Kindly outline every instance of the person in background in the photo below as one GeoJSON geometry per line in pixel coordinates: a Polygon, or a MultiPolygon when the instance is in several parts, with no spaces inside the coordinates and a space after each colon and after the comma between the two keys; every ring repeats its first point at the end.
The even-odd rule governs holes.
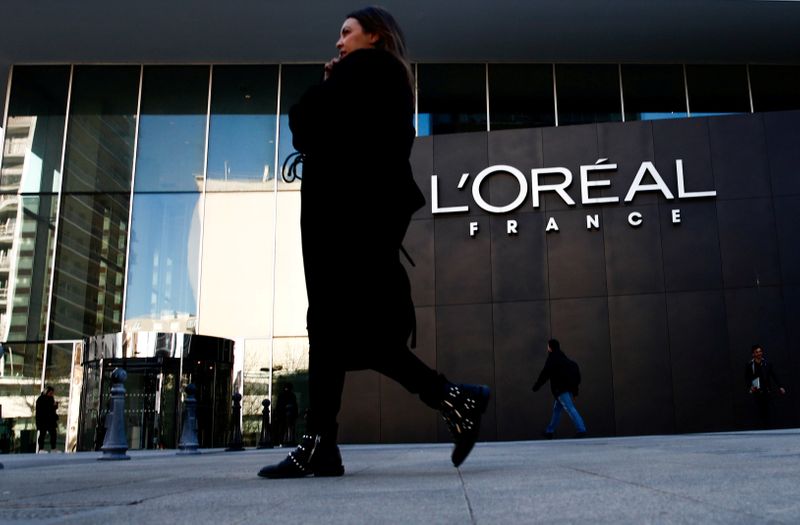
{"type": "Polygon", "coordinates": [[[780,384],[771,363],[768,363],[764,356],[764,351],[760,344],[754,344],[751,348],[752,359],[747,364],[745,370],[745,378],[747,387],[755,403],[761,429],[768,429],[771,425],[770,403],[773,396],[776,392],[780,395],[786,395],[786,390],[780,384]]]}
{"type": "Polygon", "coordinates": [[[535,393],[549,380],[551,391],[555,399],[551,419],[543,434],[546,439],[553,439],[562,411],[566,411],[576,428],[575,438],[581,438],[586,436],[586,428],[583,420],[574,404],[574,398],[578,396],[579,386],[581,380],[579,366],[561,351],[559,340],[551,339],[547,344],[548,357],[542,370],[532,389],[535,393]]]}
{"type": "Polygon", "coordinates": [[[39,452],[44,452],[45,437],[46,433],[50,433],[50,452],[54,451],[56,446],[58,417],[56,412],[58,405],[54,398],[54,388],[48,385],[37,399],[35,407],[35,416],[36,426],[38,433],[38,448],[39,452]]]}

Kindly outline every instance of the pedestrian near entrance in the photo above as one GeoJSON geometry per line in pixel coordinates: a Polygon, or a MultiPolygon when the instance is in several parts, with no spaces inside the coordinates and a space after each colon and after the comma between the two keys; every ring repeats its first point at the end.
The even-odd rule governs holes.
{"type": "Polygon", "coordinates": [[[581,379],[578,365],[567,357],[561,350],[559,341],[555,339],[550,339],[547,344],[548,356],[544,366],[532,388],[534,392],[538,391],[545,383],[549,381],[554,400],[552,416],[550,421],[543,434],[545,438],[550,439],[554,437],[561,415],[562,411],[566,411],[576,428],[575,437],[580,438],[586,436],[586,428],[583,420],[574,404],[574,398],[578,396],[581,379]]]}
{"type": "Polygon", "coordinates": [[[745,371],[745,378],[747,387],[755,403],[759,421],[759,428],[764,429],[770,428],[771,424],[770,403],[775,394],[786,395],[786,390],[780,384],[771,363],[768,363],[765,357],[763,348],[758,344],[754,344],[751,348],[752,359],[747,364],[745,371]]]}
{"type": "Polygon", "coordinates": [[[45,436],[48,432],[50,436],[50,448],[51,452],[55,450],[57,438],[57,431],[58,417],[56,412],[58,404],[54,398],[54,388],[51,386],[47,386],[37,399],[35,407],[35,414],[36,426],[38,433],[38,451],[44,452],[45,436]]]}
{"type": "Polygon", "coordinates": [[[293,383],[287,382],[282,387],[277,399],[275,414],[276,422],[276,438],[279,444],[284,446],[289,445],[293,446],[296,444],[295,435],[295,428],[298,415],[298,410],[297,399],[293,391],[293,383]]]}
{"type": "Polygon", "coordinates": [[[477,440],[481,419],[490,395],[487,385],[455,385],[420,360],[408,347],[409,338],[414,341],[415,320],[409,280],[400,259],[401,245],[412,214],[425,204],[423,195],[413,180],[409,158],[414,139],[414,83],[401,30],[390,13],[378,7],[367,7],[346,15],[336,46],[340,54],[325,65],[322,83],[310,89],[290,111],[289,120],[295,148],[303,154],[301,201],[301,226],[304,269],[308,299],[307,325],[309,338],[309,405],[308,430],[295,450],[281,463],[262,468],[258,475],[269,478],[343,475],[344,469],[337,443],[337,423],[346,371],[372,369],[396,381],[429,406],[440,411],[451,432],[455,445],[451,458],[456,467],[464,461],[477,440]]]}

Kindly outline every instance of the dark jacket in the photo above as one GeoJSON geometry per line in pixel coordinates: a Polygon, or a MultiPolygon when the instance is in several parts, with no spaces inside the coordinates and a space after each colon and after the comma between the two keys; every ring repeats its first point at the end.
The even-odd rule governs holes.
{"type": "Polygon", "coordinates": [[[772,365],[766,359],[762,359],[761,365],[756,364],[754,360],[750,360],[745,367],[745,375],[746,387],[749,391],[755,378],[759,378],[760,384],[759,393],[767,394],[771,393],[775,388],[780,389],[781,385],[775,373],[772,365]]]}
{"type": "Polygon", "coordinates": [[[578,396],[581,379],[578,365],[567,357],[561,350],[554,350],[549,353],[544,366],[531,390],[537,391],[548,381],[550,381],[551,392],[556,397],[565,392],[570,392],[574,397],[578,396]]]}
{"type": "Polygon", "coordinates": [[[35,407],[35,417],[37,430],[47,430],[56,428],[58,419],[56,411],[55,401],[53,397],[42,393],[37,399],[35,407]]]}
{"type": "Polygon", "coordinates": [[[311,346],[319,342],[336,344],[348,355],[341,355],[347,368],[364,367],[362,356],[374,349],[376,342],[398,341],[405,344],[414,324],[409,280],[400,261],[400,247],[412,214],[424,204],[424,198],[413,179],[409,159],[415,135],[413,124],[413,95],[404,66],[388,52],[376,49],[362,49],[350,53],[337,64],[327,80],[309,90],[289,112],[294,147],[304,154],[301,195],[301,224],[304,267],[309,306],[307,321],[311,346]]]}

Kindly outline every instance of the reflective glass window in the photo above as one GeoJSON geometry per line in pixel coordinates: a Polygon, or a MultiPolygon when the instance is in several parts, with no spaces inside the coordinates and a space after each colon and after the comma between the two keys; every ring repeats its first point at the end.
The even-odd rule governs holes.
{"type": "Polygon", "coordinates": [[[0,169],[0,193],[26,192],[30,193],[55,192],[59,191],[62,148],[70,69],[67,65],[55,67],[14,66],[5,135],[2,165],[0,169]]]}
{"type": "Polygon", "coordinates": [[[650,120],[687,117],[685,86],[682,65],[646,65],[626,64],[621,66],[622,86],[626,121],[641,120],[650,120]]]}
{"type": "Polygon", "coordinates": [[[273,189],[275,172],[275,153],[278,74],[277,66],[214,66],[213,72],[207,172],[207,191],[240,191],[273,189]]]}
{"type": "Polygon", "coordinates": [[[65,159],[65,174],[64,191],[71,192],[114,191],[130,191],[140,72],[140,66],[76,66],[74,69],[65,159]]]}
{"type": "Polygon", "coordinates": [[[120,330],[130,195],[106,193],[102,194],[64,195],[59,220],[59,237],[57,245],[51,314],[50,339],[76,339],[120,330]]]}
{"type": "Polygon", "coordinates": [[[539,127],[555,126],[555,114],[552,65],[540,64],[489,64],[489,102],[490,128],[494,130],[539,127]]]}
{"type": "Polygon", "coordinates": [[[482,64],[419,64],[417,70],[418,106],[418,125],[417,132],[419,136],[476,131],[483,131],[487,130],[486,83],[486,66],[482,64]]]}
{"type": "MultiPolygon", "coordinates": [[[[77,364],[76,372],[80,371],[80,355],[75,355],[73,342],[47,344],[44,372],[45,384],[54,387],[54,399],[56,403],[56,412],[58,419],[55,450],[66,451],[65,443],[75,444],[75,433],[78,429],[69,423],[76,423],[77,412],[71,415],[76,419],[70,420],[70,408],[77,410],[81,399],[77,396],[70,400],[70,392],[73,364],[77,364]]],[[[50,443],[48,439],[44,448],[49,450],[50,443]]],[[[75,449],[70,447],[70,451],[75,449]]]]}
{"type": "MultiPolygon", "coordinates": [[[[280,124],[278,170],[282,169],[287,158],[295,151],[292,142],[292,135],[289,125],[289,112],[292,106],[297,103],[305,92],[312,86],[322,82],[323,64],[316,65],[290,65],[281,67],[280,124]]],[[[292,189],[299,190],[301,183],[299,179],[286,178],[284,174],[279,180],[279,189],[292,189]]],[[[296,171],[302,176],[302,166],[296,171]]]]}
{"type": "Polygon", "coordinates": [[[746,65],[686,65],[686,72],[690,115],[694,117],[738,113],[745,113],[750,111],[749,94],[747,80],[746,65]]]}
{"type": "Polygon", "coordinates": [[[153,321],[174,321],[182,324],[180,331],[193,328],[197,313],[198,271],[201,217],[201,196],[197,193],[169,193],[165,194],[135,194],[133,204],[130,255],[126,304],[126,325],[134,329],[148,329],[153,321]]]}
{"type": "MultiPolygon", "coordinates": [[[[273,333],[271,325],[273,301],[273,278],[276,193],[271,192],[207,194],[204,203],[204,218],[200,312],[203,333],[211,333],[224,337],[269,337],[273,333]],[[230,275],[236,278],[220,279],[220,275],[230,275]]],[[[293,232],[286,235],[299,236],[299,219],[293,232]]],[[[298,195],[287,192],[287,196],[298,195]]],[[[293,268],[302,268],[302,264],[293,268]]]]}
{"type": "Polygon", "coordinates": [[[621,104],[618,66],[607,64],[556,64],[556,91],[558,118],[559,125],[566,125],[590,123],[621,121],[621,104]]]}
{"type": "Polygon", "coordinates": [[[209,67],[199,66],[148,66],[144,67],[135,180],[135,191],[197,191],[203,188],[203,177],[206,119],[208,100],[209,67]]]}
{"type": "Polygon", "coordinates": [[[800,66],[780,65],[773,66],[761,65],[750,65],[749,69],[754,111],[771,111],[794,110],[800,109],[800,66]]]}
{"type": "MultiPolygon", "coordinates": [[[[3,343],[0,360],[2,383],[3,387],[0,391],[0,404],[3,408],[4,431],[0,436],[0,452],[6,453],[11,452],[34,453],[36,448],[35,403],[41,391],[41,381],[43,366],[44,345],[33,343],[3,343]]],[[[63,400],[65,405],[69,390],[65,392],[56,392],[56,398],[59,402],[63,400]]]]}
{"type": "Polygon", "coordinates": [[[0,201],[0,310],[2,317],[0,335],[3,341],[41,341],[45,339],[46,314],[54,242],[56,195],[30,196],[6,196],[6,201],[0,201]]]}

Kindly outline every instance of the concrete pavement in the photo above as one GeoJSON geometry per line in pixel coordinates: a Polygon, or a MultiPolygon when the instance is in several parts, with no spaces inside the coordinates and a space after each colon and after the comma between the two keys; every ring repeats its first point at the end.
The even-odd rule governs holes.
{"type": "Polygon", "coordinates": [[[130,451],[131,461],[97,461],[98,453],[19,455],[0,455],[0,523],[169,523],[173,524],[230,523],[554,523],[800,523],[800,428],[777,431],[518,442],[480,443],[459,470],[450,466],[448,445],[342,445],[347,474],[340,478],[265,480],[254,475],[261,466],[282,459],[287,449],[233,451],[207,450],[196,456],[177,456],[174,451],[130,451]]]}

